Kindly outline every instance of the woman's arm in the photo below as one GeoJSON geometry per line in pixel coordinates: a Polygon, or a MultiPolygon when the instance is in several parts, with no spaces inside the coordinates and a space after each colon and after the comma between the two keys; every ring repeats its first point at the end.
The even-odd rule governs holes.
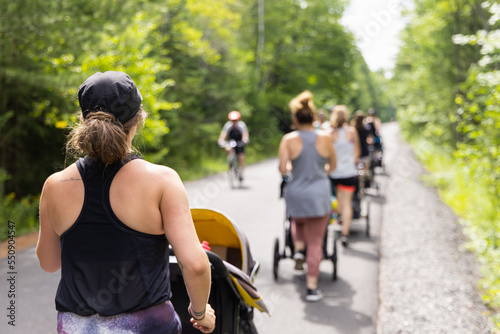
{"type": "Polygon", "coordinates": [[[290,155],[289,153],[287,136],[285,134],[282,139],[280,143],[278,155],[279,161],[279,170],[282,175],[286,175],[290,170],[289,169],[290,155]]]}
{"type": "Polygon", "coordinates": [[[40,222],[39,235],[36,250],[40,265],[43,270],[47,272],[54,272],[61,268],[61,252],[59,236],[55,231],[51,223],[49,211],[49,207],[51,203],[51,194],[52,196],[51,186],[54,178],[49,177],[46,181],[42,190],[39,209],[39,218],[40,222]]]}
{"type": "Polygon", "coordinates": [[[162,172],[163,190],[160,206],[163,222],[165,234],[173,248],[181,269],[187,291],[191,302],[189,312],[200,321],[192,321],[195,327],[201,331],[208,333],[212,331],[215,326],[215,315],[208,302],[210,292],[211,280],[211,273],[208,258],[199,241],[195,230],[190,211],[187,195],[181,180],[175,171],[165,167],[162,172]]]}
{"type": "Polygon", "coordinates": [[[329,162],[327,166],[327,174],[329,175],[335,170],[336,166],[336,154],[333,142],[330,136],[328,136],[327,139],[330,155],[329,156],[329,162]]]}
{"type": "Polygon", "coordinates": [[[358,163],[360,155],[361,155],[361,146],[359,136],[355,128],[351,128],[353,134],[355,147],[354,148],[355,162],[358,163]]]}

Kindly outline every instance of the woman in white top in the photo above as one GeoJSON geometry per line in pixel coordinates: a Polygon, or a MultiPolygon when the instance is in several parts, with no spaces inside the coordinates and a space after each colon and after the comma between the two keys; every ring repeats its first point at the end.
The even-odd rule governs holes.
{"type": "Polygon", "coordinates": [[[337,165],[334,171],[329,174],[333,186],[339,203],[338,210],[342,220],[342,230],[341,241],[343,246],[347,246],[349,241],[349,234],[350,224],[353,216],[352,205],[353,194],[355,191],[357,183],[357,177],[356,163],[360,155],[360,147],[359,138],[355,128],[348,124],[348,114],[346,106],[342,105],[337,105],[333,110],[331,114],[331,120],[332,130],[331,135],[335,148],[337,165]]]}

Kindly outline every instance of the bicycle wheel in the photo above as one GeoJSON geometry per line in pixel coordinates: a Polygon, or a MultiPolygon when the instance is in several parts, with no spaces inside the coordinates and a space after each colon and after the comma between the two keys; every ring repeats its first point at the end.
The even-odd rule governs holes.
{"type": "Polygon", "coordinates": [[[231,152],[228,158],[228,178],[229,184],[231,189],[234,189],[236,187],[238,180],[237,160],[236,155],[233,150],[233,152],[231,152]]]}

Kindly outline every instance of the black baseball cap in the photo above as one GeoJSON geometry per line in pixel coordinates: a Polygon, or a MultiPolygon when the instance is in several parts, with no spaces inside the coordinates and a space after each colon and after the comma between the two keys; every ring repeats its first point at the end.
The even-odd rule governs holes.
{"type": "Polygon", "coordinates": [[[114,115],[117,120],[122,124],[124,124],[136,115],[141,105],[142,95],[129,75],[123,72],[115,71],[107,71],[106,73],[98,72],[89,77],[79,88],[78,95],[79,103],[82,110],[83,117],[86,118],[89,113],[93,111],[104,111],[114,115]]]}

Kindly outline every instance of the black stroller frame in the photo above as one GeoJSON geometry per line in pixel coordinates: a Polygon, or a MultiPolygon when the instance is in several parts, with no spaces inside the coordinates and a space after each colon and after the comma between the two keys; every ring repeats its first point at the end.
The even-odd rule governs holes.
{"type": "MultiPolygon", "coordinates": [[[[220,212],[204,208],[192,208],[191,213],[198,237],[204,246],[210,264],[212,281],[209,302],[216,314],[215,334],[258,334],[253,319],[255,308],[265,313],[270,314],[264,301],[253,284],[261,263],[252,257],[247,239],[240,229],[226,216],[220,212]]],[[[181,333],[201,333],[193,327],[190,321],[191,316],[188,312],[189,300],[182,274],[173,249],[170,248],[169,264],[172,295],[171,300],[181,321],[183,329],[181,333]]]]}
{"type": "MultiPolygon", "coordinates": [[[[278,279],[279,262],[283,259],[292,258],[295,251],[291,233],[291,219],[286,215],[284,223],[284,240],[283,249],[280,250],[280,242],[278,237],[275,239],[273,255],[273,277],[276,282],[278,279]]],[[[323,256],[323,260],[331,260],[333,265],[332,279],[337,280],[337,262],[338,258],[337,253],[337,241],[340,234],[336,231],[332,231],[332,236],[329,237],[328,223],[323,242],[322,250],[323,256]],[[328,252],[328,245],[329,239],[331,239],[332,247],[331,253],[328,252]]]]}
{"type": "MultiPolygon", "coordinates": [[[[369,213],[370,209],[369,203],[367,199],[365,190],[367,185],[368,177],[365,172],[364,167],[361,162],[357,167],[357,185],[355,193],[352,200],[353,216],[353,220],[358,219],[364,218],[366,223],[365,233],[368,238],[370,235],[370,217],[369,213]],[[363,210],[363,206],[366,206],[365,210],[363,210]]],[[[374,182],[373,179],[369,181],[373,186],[374,182]]],[[[372,179],[374,176],[372,173],[372,179]]]]}
{"type": "MultiPolygon", "coordinates": [[[[242,299],[231,280],[227,269],[220,258],[215,254],[209,251],[206,251],[211,267],[212,282],[209,302],[216,314],[216,325],[213,333],[218,334],[258,334],[253,321],[254,309],[246,304],[242,299]]],[[[174,292],[171,301],[174,306],[182,324],[182,334],[188,334],[193,333],[200,334],[199,330],[193,327],[190,321],[191,316],[188,312],[189,300],[180,268],[174,255],[171,249],[170,266],[170,273],[171,287],[174,292]]]]}

